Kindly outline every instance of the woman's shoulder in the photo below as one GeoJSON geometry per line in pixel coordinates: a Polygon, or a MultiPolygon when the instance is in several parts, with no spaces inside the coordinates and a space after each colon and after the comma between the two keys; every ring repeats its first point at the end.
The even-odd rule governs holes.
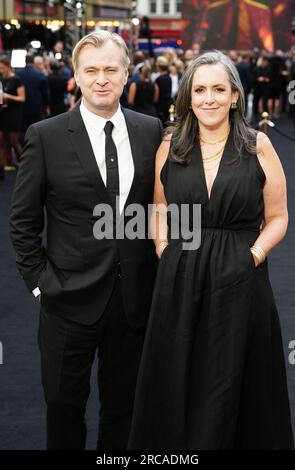
{"type": "Polygon", "coordinates": [[[281,164],[280,159],[268,136],[262,132],[257,132],[257,157],[266,179],[268,175],[279,175],[281,171],[281,164]]]}
{"type": "Polygon", "coordinates": [[[267,155],[269,149],[272,148],[272,145],[270,140],[266,134],[264,132],[258,131],[256,134],[256,144],[257,156],[261,156],[262,157],[267,155]]]}
{"type": "Polygon", "coordinates": [[[162,141],[163,142],[168,142],[169,144],[170,147],[170,143],[172,139],[172,135],[174,134],[170,133],[167,133],[165,134],[164,135],[162,141]]]}
{"type": "Polygon", "coordinates": [[[168,156],[170,151],[173,134],[171,133],[164,133],[163,138],[162,136],[162,141],[159,148],[161,155],[165,155],[166,159],[168,156]]]}
{"type": "Polygon", "coordinates": [[[172,134],[164,134],[160,145],[158,149],[157,155],[157,159],[161,161],[165,161],[167,159],[169,152],[172,138],[172,134]]]}
{"type": "Polygon", "coordinates": [[[18,87],[23,85],[23,81],[22,80],[19,76],[20,75],[15,74],[10,77],[11,81],[12,84],[18,87]]]}

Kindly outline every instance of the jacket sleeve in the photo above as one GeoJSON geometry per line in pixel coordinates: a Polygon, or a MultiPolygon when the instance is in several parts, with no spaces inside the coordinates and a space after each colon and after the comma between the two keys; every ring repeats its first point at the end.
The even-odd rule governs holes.
{"type": "Polygon", "coordinates": [[[38,286],[38,280],[42,270],[45,266],[46,262],[45,252],[42,246],[42,234],[44,226],[44,206],[46,191],[46,177],[44,155],[40,135],[37,128],[33,125],[28,130],[25,139],[25,144],[23,153],[21,157],[12,199],[10,218],[10,234],[16,253],[16,264],[30,292],[38,286]]]}

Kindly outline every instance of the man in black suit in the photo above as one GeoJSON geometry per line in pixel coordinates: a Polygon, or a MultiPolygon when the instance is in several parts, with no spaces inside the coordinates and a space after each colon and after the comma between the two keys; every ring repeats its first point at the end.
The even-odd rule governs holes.
{"type": "Polygon", "coordinates": [[[250,58],[248,54],[244,52],[241,56],[241,60],[235,64],[238,71],[241,82],[243,87],[245,99],[245,114],[247,117],[248,107],[248,97],[252,87],[253,81],[251,74],[251,68],[249,60],[250,58]]]}
{"type": "Polygon", "coordinates": [[[49,113],[49,89],[48,80],[44,73],[37,69],[34,65],[34,57],[30,54],[26,54],[26,67],[21,69],[17,69],[17,73],[25,87],[25,91],[26,99],[23,106],[23,132],[25,132],[31,124],[36,123],[49,113]]]}
{"type": "MultiPolygon", "coordinates": [[[[85,409],[90,389],[90,374],[96,351],[98,351],[98,381],[100,405],[99,420],[98,449],[124,449],[127,445],[137,374],[156,270],[156,257],[152,242],[148,238],[131,240],[126,236],[120,239],[100,238],[95,229],[98,211],[93,209],[100,203],[115,209],[116,199],[121,214],[131,204],[137,203],[144,208],[146,224],[148,217],[147,209],[153,198],[154,166],[155,153],[161,141],[162,128],[159,120],[120,108],[119,99],[128,76],[128,51],[124,42],[118,35],[100,30],[81,39],[73,51],[73,62],[76,80],[83,96],[81,104],[72,111],[33,125],[28,130],[13,197],[11,215],[11,236],[17,255],[17,264],[29,290],[39,297],[41,304],[39,335],[43,384],[47,406],[47,449],[84,449],[86,440],[85,409]],[[43,248],[41,234],[44,227],[44,207],[47,215],[47,245],[43,248]]],[[[125,217],[124,225],[131,220],[125,217]]],[[[116,222],[110,222],[116,229],[116,222]]]]}

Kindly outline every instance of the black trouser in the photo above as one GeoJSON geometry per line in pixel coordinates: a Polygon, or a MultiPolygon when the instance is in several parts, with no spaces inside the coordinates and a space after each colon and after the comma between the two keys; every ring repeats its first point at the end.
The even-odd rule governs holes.
{"type": "Polygon", "coordinates": [[[253,116],[257,118],[258,117],[259,109],[259,102],[262,97],[263,108],[263,112],[266,111],[268,111],[268,101],[269,95],[268,97],[268,92],[258,91],[254,91],[253,102],[253,116]]]}
{"type": "Polygon", "coordinates": [[[98,449],[119,450],[126,448],[128,439],[138,368],[141,355],[144,337],[144,330],[134,330],[128,325],[123,308],[121,288],[121,281],[118,279],[106,310],[101,318],[95,325],[87,326],[79,324],[51,315],[46,314],[41,309],[39,333],[39,344],[41,355],[42,379],[47,407],[47,449],[85,449],[86,437],[85,409],[90,390],[90,381],[91,369],[98,347],[98,381],[100,406],[99,417],[98,449]]]}

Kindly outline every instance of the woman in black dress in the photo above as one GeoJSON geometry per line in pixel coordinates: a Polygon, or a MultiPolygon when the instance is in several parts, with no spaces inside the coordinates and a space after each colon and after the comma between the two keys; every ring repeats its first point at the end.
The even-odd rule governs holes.
{"type": "MultiPolygon", "coordinates": [[[[160,146],[156,161],[155,204],[162,204],[162,210],[153,212],[151,229],[160,261],[138,378],[133,419],[129,442],[129,449],[200,449],[210,450],[233,449],[292,449],[293,441],[280,324],[268,275],[267,255],[285,235],[288,222],[285,178],[280,161],[266,135],[249,128],[243,116],[244,104],[243,89],[235,67],[228,57],[218,52],[209,52],[197,58],[186,71],[181,81],[176,106],[177,121],[171,135],[160,146]],[[182,204],[201,205],[201,238],[199,249],[188,249],[181,238],[171,238],[172,212],[168,218],[164,208],[171,204],[179,208],[182,204]]],[[[200,226],[192,215],[188,223],[196,231],[200,226]]]]}
{"type": "Polygon", "coordinates": [[[22,104],[25,100],[25,89],[21,81],[17,75],[15,75],[11,67],[9,59],[3,56],[0,60],[0,73],[3,90],[3,103],[0,115],[0,137],[1,141],[0,145],[1,147],[0,151],[5,152],[8,156],[10,153],[10,148],[13,148],[16,154],[17,158],[19,158],[22,152],[22,148],[19,142],[19,134],[22,128],[22,104]]]}
{"type": "Polygon", "coordinates": [[[148,66],[144,66],[140,69],[139,74],[140,78],[138,82],[133,81],[129,87],[128,98],[128,104],[134,111],[142,113],[148,115],[152,116],[157,117],[157,113],[156,109],[155,104],[158,100],[159,94],[159,90],[157,85],[152,82],[150,75],[151,70],[148,66]]]}

